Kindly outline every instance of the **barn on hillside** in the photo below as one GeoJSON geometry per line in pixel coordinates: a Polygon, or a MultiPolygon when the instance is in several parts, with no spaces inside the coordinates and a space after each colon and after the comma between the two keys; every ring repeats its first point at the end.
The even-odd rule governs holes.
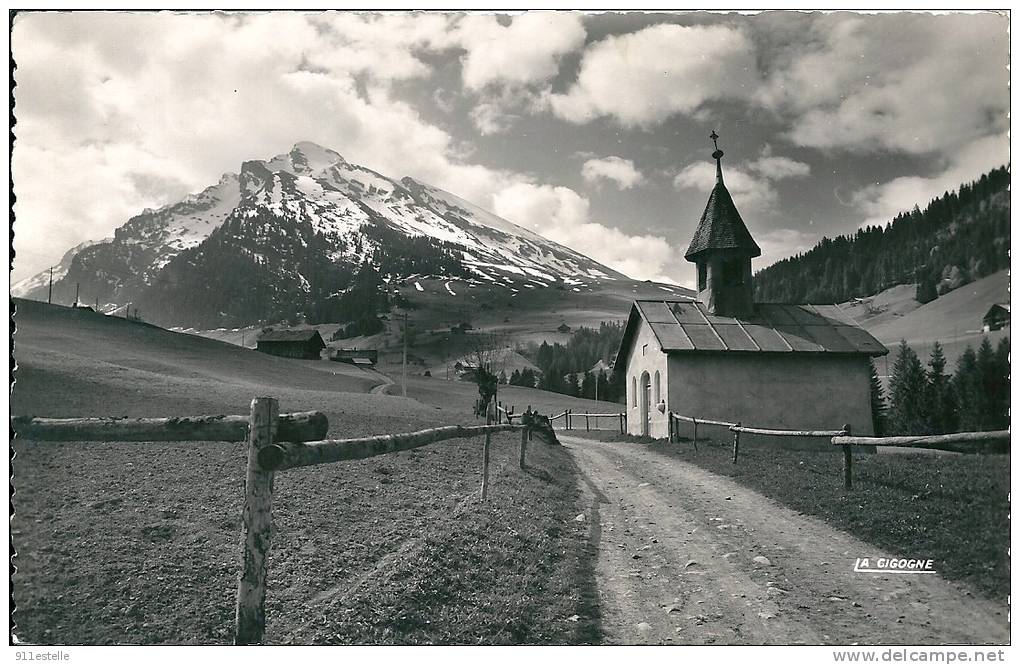
{"type": "Polygon", "coordinates": [[[1002,329],[1010,324],[1010,304],[1007,302],[993,304],[983,318],[983,331],[988,332],[1002,329]]]}
{"type": "MultiPolygon", "coordinates": [[[[717,162],[717,180],[685,258],[697,267],[698,300],[659,299],[634,301],[614,367],[625,372],[629,433],[664,438],[668,432],[667,413],[779,429],[837,429],[849,423],[855,435],[873,435],[870,393],[870,357],[888,354],[888,350],[835,305],[764,304],[753,301],[751,259],[762,253],[742,220],[722,179],[721,149],[712,153],[717,162]]],[[[691,436],[692,432],[681,423],[680,436],[691,436]]]]}
{"type": "Polygon", "coordinates": [[[374,349],[359,349],[355,348],[351,349],[340,348],[330,350],[330,359],[337,362],[343,362],[360,366],[371,367],[378,363],[378,350],[374,349]]]}
{"type": "Polygon", "coordinates": [[[275,330],[262,333],[257,340],[256,351],[283,357],[305,359],[319,359],[321,350],[326,346],[318,331],[314,329],[303,329],[299,330],[275,330]]]}

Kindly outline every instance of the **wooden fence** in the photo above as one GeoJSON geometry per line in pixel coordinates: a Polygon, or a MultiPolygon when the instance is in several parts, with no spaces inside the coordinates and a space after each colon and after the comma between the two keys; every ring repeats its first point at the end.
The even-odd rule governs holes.
{"type": "Polygon", "coordinates": [[[619,430],[621,434],[626,433],[626,427],[627,417],[626,413],[591,413],[587,412],[579,413],[574,413],[572,409],[566,409],[565,411],[549,418],[550,423],[561,418],[564,422],[564,429],[569,430],[574,429],[575,419],[584,419],[584,427],[585,431],[616,431],[617,427],[615,425],[610,428],[599,427],[599,419],[609,419],[618,422],[619,430]]]}
{"type": "Polygon", "coordinates": [[[301,467],[360,459],[417,448],[428,444],[451,439],[484,436],[480,498],[484,501],[488,495],[491,434],[521,430],[519,465],[524,468],[529,430],[522,424],[491,424],[475,426],[445,426],[413,432],[350,439],[326,440],[329,420],[320,412],[279,414],[278,400],[270,397],[258,397],[252,400],[249,416],[208,416],[177,418],[89,418],[53,419],[30,417],[12,417],[12,426],[19,438],[59,441],[236,441],[248,439],[244,505],[242,516],[243,529],[241,563],[238,579],[235,612],[235,645],[261,644],[264,635],[267,558],[271,543],[273,481],[275,473],[301,467]]]}
{"type": "Polygon", "coordinates": [[[677,421],[693,423],[694,429],[692,442],[693,448],[697,453],[698,425],[704,425],[724,427],[733,432],[732,463],[737,463],[740,443],[740,433],[781,437],[816,437],[830,438],[832,445],[842,446],[844,487],[848,490],[853,488],[852,469],[853,461],[852,446],[875,446],[946,450],[967,453],[990,452],[1008,452],[1009,431],[969,432],[930,436],[864,437],[851,436],[851,427],[848,423],[838,430],[787,430],[752,427],[745,427],[740,423],[704,419],[681,415],[669,411],[668,416],[669,442],[679,441],[677,421]]]}

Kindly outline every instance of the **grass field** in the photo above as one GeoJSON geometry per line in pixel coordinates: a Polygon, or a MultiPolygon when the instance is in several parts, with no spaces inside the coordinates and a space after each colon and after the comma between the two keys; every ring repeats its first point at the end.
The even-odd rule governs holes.
{"type": "MultiPolygon", "coordinates": [[[[670,444],[662,440],[623,436],[635,445],[648,445],[663,454],[683,459],[717,474],[724,475],[802,513],[815,516],[891,554],[911,558],[932,558],[941,577],[966,583],[986,597],[1001,599],[1009,595],[1009,457],[1004,455],[854,454],[854,490],[843,490],[842,452],[791,451],[767,446],[741,445],[738,463],[732,464],[732,439],[699,440],[697,453],[688,441],[670,444]]],[[[600,438],[622,439],[604,433],[600,438]]]]}
{"type": "MultiPolygon", "coordinates": [[[[285,472],[277,475],[274,498],[274,542],[269,561],[267,641],[274,643],[493,643],[597,643],[600,633],[586,525],[572,520],[580,511],[574,463],[562,448],[532,444],[527,471],[517,469],[517,437],[512,433],[494,438],[489,502],[479,504],[481,439],[455,440],[412,451],[355,462],[285,472]]],[[[14,516],[16,633],[22,641],[49,644],[222,644],[231,642],[245,451],[242,443],[63,443],[14,440],[14,516]]],[[[28,304],[19,311],[13,413],[49,416],[100,415],[146,416],[245,412],[253,395],[275,395],[284,411],[320,409],[329,415],[331,437],[348,437],[475,421],[470,414],[474,386],[436,381],[408,398],[364,394],[379,379],[340,363],[282,360],[219,342],[71,310],[28,304]]],[[[539,405],[545,392],[519,389],[532,404],[539,405]]],[[[552,396],[551,407],[571,398],[552,396]]]]}
{"type": "Polygon", "coordinates": [[[983,317],[993,303],[1009,301],[1009,271],[1001,271],[942,295],[930,303],[922,305],[913,300],[915,289],[912,285],[897,286],[876,296],[873,303],[883,311],[871,317],[862,305],[846,307],[847,311],[867,330],[890,349],[890,356],[876,361],[880,374],[888,375],[887,366],[892,367],[896,346],[904,338],[925,364],[934,342],[939,341],[942,345],[949,369],[954,370],[959,357],[969,345],[976,350],[986,336],[994,347],[1001,339],[1009,336],[1009,328],[982,334],[983,317]]]}

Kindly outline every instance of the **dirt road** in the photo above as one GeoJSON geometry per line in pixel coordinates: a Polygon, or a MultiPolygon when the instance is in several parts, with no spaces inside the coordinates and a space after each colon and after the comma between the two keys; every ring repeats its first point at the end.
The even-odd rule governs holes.
{"type": "Polygon", "coordinates": [[[873,574],[852,572],[856,557],[884,555],[874,547],[814,519],[793,511],[727,479],[632,443],[595,441],[571,436],[559,436],[581,468],[589,507],[585,517],[599,554],[597,570],[603,629],[608,644],[1004,644],[1009,640],[1007,606],[976,597],[967,590],[930,574],[873,574]]]}

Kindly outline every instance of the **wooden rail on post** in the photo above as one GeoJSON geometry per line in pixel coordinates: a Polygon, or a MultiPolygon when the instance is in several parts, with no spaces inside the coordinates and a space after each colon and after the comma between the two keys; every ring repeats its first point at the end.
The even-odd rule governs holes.
{"type": "Polygon", "coordinates": [[[235,617],[235,646],[262,643],[265,627],[266,564],[271,543],[272,497],[274,470],[264,470],[259,463],[259,451],[273,444],[278,428],[278,400],[268,397],[257,397],[251,401],[245,498],[242,516],[243,527],[242,546],[242,567],[238,577],[235,617]]]}
{"type": "Polygon", "coordinates": [[[733,447],[732,456],[732,463],[736,465],[738,458],[739,447],[740,427],[740,422],[737,423],[737,428],[734,429],[733,447]]]}
{"type": "MultiPolygon", "coordinates": [[[[64,418],[58,419],[21,416],[12,418],[12,426],[20,439],[52,441],[245,441],[249,435],[249,417],[237,415],[201,416],[165,418],[64,418]]],[[[310,441],[324,438],[328,430],[328,418],[319,411],[279,414],[276,441],[310,441]]]]}
{"type": "MultiPolygon", "coordinates": [[[[844,490],[852,490],[852,447],[848,444],[842,444],[843,454],[843,462],[844,490]]],[[[843,428],[846,436],[851,436],[851,424],[846,424],[843,428]]]]}
{"type": "Polygon", "coordinates": [[[483,471],[480,495],[481,501],[485,501],[487,497],[489,478],[490,452],[491,438],[491,433],[486,432],[483,447],[483,471]]]}

